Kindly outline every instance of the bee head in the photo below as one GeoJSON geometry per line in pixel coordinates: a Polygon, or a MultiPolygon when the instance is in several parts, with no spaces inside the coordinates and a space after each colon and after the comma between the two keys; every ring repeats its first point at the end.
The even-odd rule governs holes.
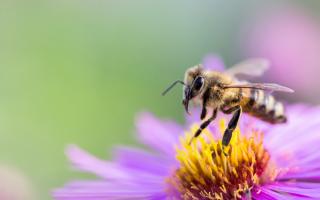
{"type": "Polygon", "coordinates": [[[189,113],[188,109],[189,101],[197,96],[202,93],[204,87],[205,81],[203,74],[203,68],[201,65],[197,65],[197,66],[190,68],[186,71],[184,81],[185,85],[183,89],[183,100],[182,102],[184,106],[187,113],[189,113]]]}

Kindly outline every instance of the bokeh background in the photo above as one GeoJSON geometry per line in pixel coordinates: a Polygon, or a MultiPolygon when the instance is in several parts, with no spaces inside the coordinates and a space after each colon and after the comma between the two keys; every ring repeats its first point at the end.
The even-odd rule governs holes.
{"type": "Polygon", "coordinates": [[[276,82],[286,85],[296,90],[296,94],[282,97],[290,102],[304,101],[313,104],[320,103],[319,83],[320,65],[320,1],[285,1],[273,0],[267,1],[247,0],[237,1],[207,0],[201,1],[181,0],[175,1],[119,0],[0,0],[0,183],[0,197],[12,200],[19,199],[50,200],[50,191],[68,180],[84,176],[72,171],[64,155],[64,148],[69,144],[77,144],[100,157],[112,157],[111,147],[117,144],[137,145],[134,138],[134,117],[138,112],[148,110],[161,117],[171,118],[183,122],[183,109],[181,105],[181,88],[175,88],[167,97],[161,97],[161,93],[173,80],[181,79],[186,68],[201,62],[203,57],[209,53],[216,53],[223,58],[227,67],[248,57],[261,56],[269,58],[273,64],[271,70],[263,77],[263,81],[276,82]]]}

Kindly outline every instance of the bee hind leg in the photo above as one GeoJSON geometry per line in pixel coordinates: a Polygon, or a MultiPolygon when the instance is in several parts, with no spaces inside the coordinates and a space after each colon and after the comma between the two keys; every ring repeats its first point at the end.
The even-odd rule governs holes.
{"type": "Polygon", "coordinates": [[[224,133],[222,140],[222,146],[223,152],[226,156],[227,155],[224,151],[224,148],[229,145],[230,142],[232,137],[232,134],[237,125],[242,111],[240,106],[235,106],[237,107],[230,108],[231,111],[231,108],[234,112],[232,113],[234,113],[231,119],[228,124],[228,126],[224,133]]]}
{"type": "Polygon", "coordinates": [[[189,143],[189,145],[191,144],[194,138],[198,137],[207,126],[216,118],[218,109],[214,109],[212,113],[212,116],[207,120],[203,122],[200,126],[200,128],[199,128],[191,139],[189,143]]]}
{"type": "Polygon", "coordinates": [[[223,108],[220,110],[225,114],[230,114],[239,109],[240,106],[235,106],[227,109],[223,108]]]}

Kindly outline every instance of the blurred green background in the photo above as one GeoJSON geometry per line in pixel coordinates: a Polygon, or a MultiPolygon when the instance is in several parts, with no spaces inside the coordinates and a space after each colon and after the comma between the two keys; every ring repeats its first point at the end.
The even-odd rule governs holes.
{"type": "Polygon", "coordinates": [[[71,171],[64,154],[64,148],[69,144],[76,144],[101,157],[111,156],[110,149],[115,144],[135,144],[134,135],[134,117],[138,112],[146,110],[154,112],[157,116],[173,118],[183,123],[183,109],[181,105],[181,89],[175,88],[174,92],[164,98],[160,94],[172,80],[181,79],[186,68],[199,63],[207,53],[216,52],[224,59],[227,65],[240,61],[245,56],[240,45],[242,41],[239,36],[243,27],[251,21],[261,8],[283,6],[288,4],[303,8],[317,17],[317,12],[320,7],[319,1],[309,1],[302,4],[297,1],[219,1],[215,0],[193,1],[189,0],[179,1],[163,1],[74,0],[37,1],[0,0],[0,160],[2,164],[13,166],[24,173],[31,183],[36,195],[35,199],[51,199],[49,195],[52,188],[60,187],[67,181],[81,176],[71,171]]]}

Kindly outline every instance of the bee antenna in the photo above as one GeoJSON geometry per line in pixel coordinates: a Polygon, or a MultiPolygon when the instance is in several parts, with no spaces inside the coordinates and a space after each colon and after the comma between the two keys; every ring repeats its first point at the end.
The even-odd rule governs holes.
{"type": "Polygon", "coordinates": [[[162,96],[166,95],[166,93],[167,93],[178,83],[183,84],[181,85],[186,85],[183,81],[179,80],[175,81],[162,93],[162,96]]]}

